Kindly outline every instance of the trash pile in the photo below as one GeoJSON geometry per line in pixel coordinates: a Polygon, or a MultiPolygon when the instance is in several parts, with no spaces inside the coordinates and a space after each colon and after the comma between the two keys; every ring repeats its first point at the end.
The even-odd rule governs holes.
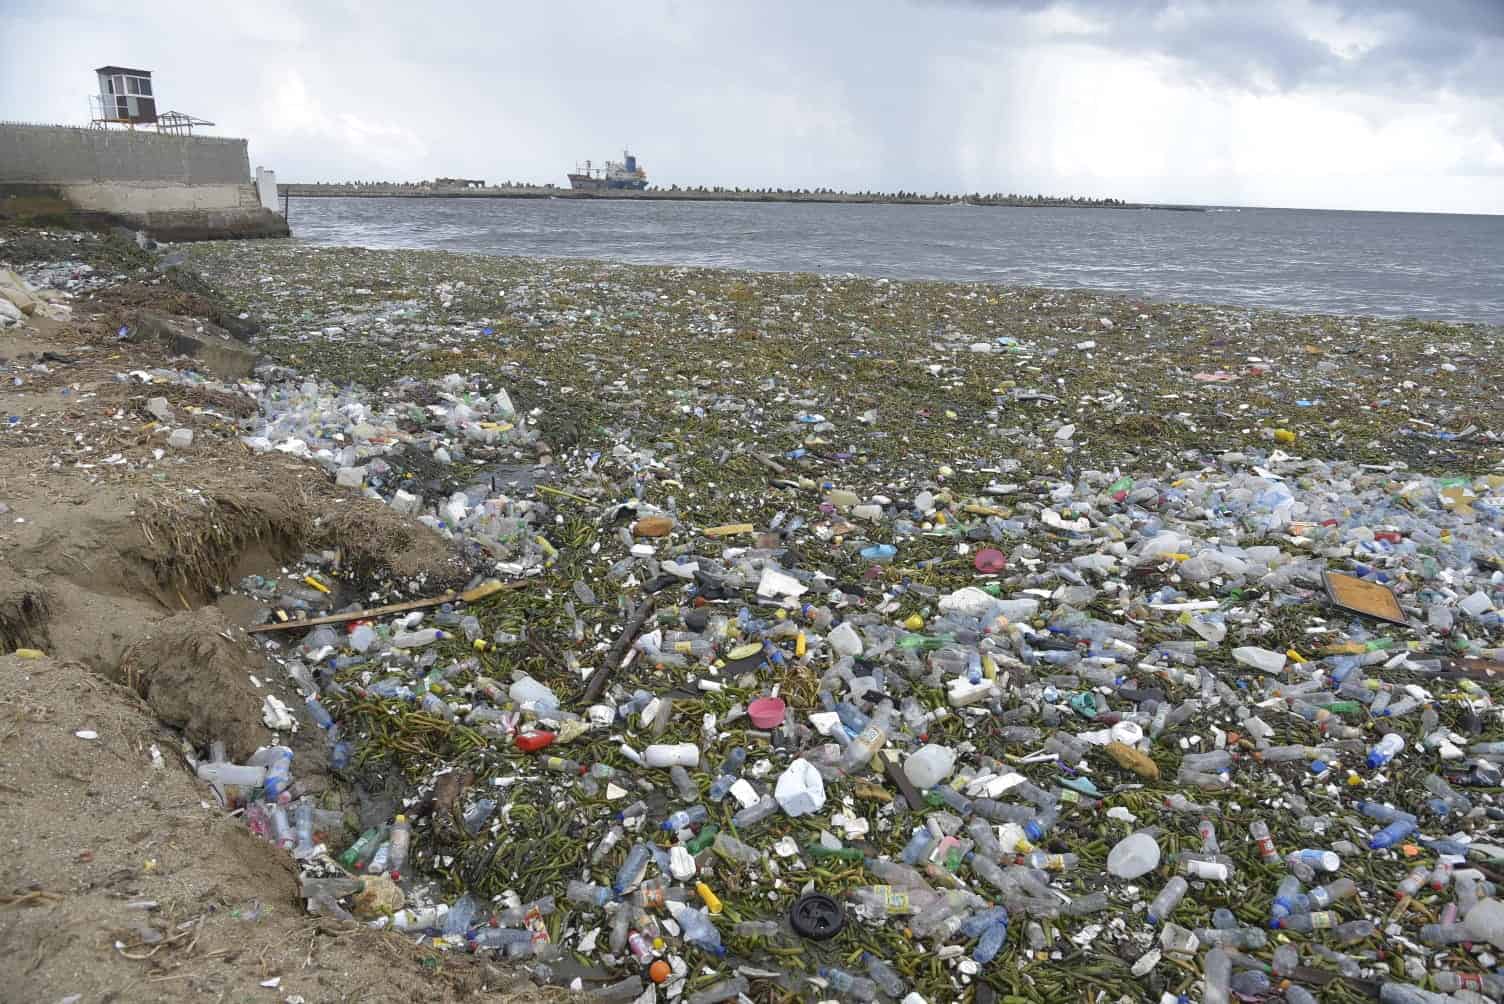
{"type": "Polygon", "coordinates": [[[1383,359],[1329,347],[1370,337],[1370,321],[1285,319],[1311,340],[1257,342],[1264,357],[1227,360],[1224,339],[1255,338],[1267,322],[1135,307],[1085,294],[1016,293],[1018,314],[985,335],[953,322],[994,293],[937,284],[866,283],[876,314],[843,314],[839,281],[531,262],[488,284],[471,258],[435,255],[436,283],[421,254],[336,256],[295,246],[206,249],[250,290],[292,277],[266,340],[283,364],[322,376],[270,379],[251,445],[292,451],[451,536],[476,570],[468,589],[413,606],[382,595],[345,596],[315,560],[240,587],[265,605],[261,638],[326,741],[320,754],[364,792],[358,827],[336,825],[331,805],[257,780],[300,765],[272,746],[248,763],[245,785],[246,820],[301,857],[310,910],[394,928],[450,951],[488,954],[603,1000],[823,998],[858,1000],[1474,1000],[1499,998],[1502,722],[1504,477],[1487,466],[1497,437],[1442,364],[1479,350],[1459,328],[1441,356],[1398,342],[1383,359]],[[1385,411],[1400,359],[1414,377],[1449,389],[1401,416],[1385,411]],[[920,330],[931,362],[892,362],[920,330]],[[1165,364],[1186,330],[1210,341],[1165,364]],[[319,281],[352,291],[322,303],[306,291],[319,281]],[[938,303],[929,319],[910,309],[927,289],[938,303]]]}
{"type": "Polygon", "coordinates": [[[9,269],[0,268],[0,330],[21,325],[28,316],[38,315],[65,322],[71,315],[71,308],[65,301],[68,295],[49,284],[36,285],[9,269]]]}
{"type": "Polygon", "coordinates": [[[538,433],[515,410],[507,391],[484,379],[450,374],[433,382],[405,378],[386,388],[378,400],[356,387],[342,389],[310,379],[289,378],[287,371],[273,366],[259,374],[267,379],[247,387],[260,403],[258,414],[244,423],[242,441],[256,454],[274,450],[320,463],[340,486],[357,489],[462,544],[465,553],[490,561],[505,559],[495,570],[512,575],[537,572],[555,556],[547,540],[531,530],[536,506],[496,493],[518,478],[531,485],[538,433]]]}
{"type": "MultiPolygon", "coordinates": [[[[1494,894],[1494,797],[1504,753],[1491,694],[1500,652],[1499,477],[1444,483],[1272,454],[1234,457],[1163,480],[1084,471],[1076,484],[999,485],[978,498],[930,489],[878,498],[830,487],[766,525],[699,526],[637,498],[599,508],[603,540],[623,552],[602,577],[635,601],[610,647],[585,628],[602,601],[584,578],[562,590],[579,646],[526,665],[536,641],[496,587],[478,589],[474,602],[315,627],[282,654],[339,767],[424,766],[410,804],[388,821],[327,845],[355,876],[305,882],[311,909],[367,917],[461,948],[533,962],[539,980],[572,977],[602,999],[636,1000],[654,982],[696,1001],[726,1000],[767,980],[790,992],[953,1000],[973,985],[1047,1001],[1079,981],[1131,997],[1129,976],[1173,998],[1203,973],[1205,1001],[1275,992],[1304,1001],[1335,973],[1384,985],[1382,1000],[1436,1000],[1399,984],[1476,987],[1504,938],[1494,894]],[[939,539],[972,584],[939,590],[906,566],[906,549],[939,539]],[[1397,625],[1331,603],[1366,586],[1394,601],[1397,625]]],[[[200,775],[264,787],[247,820],[299,854],[311,850],[317,808],[276,803],[291,759],[275,749],[243,768],[206,764],[200,775]]]]}

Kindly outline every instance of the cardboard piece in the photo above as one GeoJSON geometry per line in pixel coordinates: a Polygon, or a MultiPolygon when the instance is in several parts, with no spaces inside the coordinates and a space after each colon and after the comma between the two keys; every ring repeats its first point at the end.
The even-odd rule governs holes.
{"type": "Polygon", "coordinates": [[[1401,625],[1408,623],[1395,595],[1389,587],[1342,573],[1325,571],[1323,577],[1329,597],[1334,604],[1348,611],[1401,625]]]}

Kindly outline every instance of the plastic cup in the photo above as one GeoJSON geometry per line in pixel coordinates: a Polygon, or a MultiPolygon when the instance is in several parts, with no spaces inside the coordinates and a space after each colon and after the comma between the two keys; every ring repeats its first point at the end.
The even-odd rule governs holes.
{"type": "Polygon", "coordinates": [[[978,572],[985,574],[996,574],[1002,572],[1006,566],[1006,557],[1002,552],[994,548],[985,548],[978,551],[974,557],[974,566],[978,572]]]}
{"type": "Polygon", "coordinates": [[[786,710],[786,703],[778,697],[764,697],[753,701],[748,705],[747,713],[754,726],[760,729],[769,729],[775,727],[783,721],[786,710]]]}

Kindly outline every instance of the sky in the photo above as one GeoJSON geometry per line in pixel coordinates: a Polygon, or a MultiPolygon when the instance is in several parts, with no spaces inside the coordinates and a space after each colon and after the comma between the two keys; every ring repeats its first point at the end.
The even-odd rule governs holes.
{"type": "Polygon", "coordinates": [[[629,145],[656,184],[1044,193],[1177,203],[1504,214],[1504,0],[617,0],[611,3],[370,0],[109,3],[0,0],[0,120],[85,124],[96,65],[116,64],[153,70],[159,105],[214,120],[212,133],[249,138],[252,163],[274,168],[282,181],[415,180],[444,176],[557,183],[581,160],[615,158],[629,145]]]}

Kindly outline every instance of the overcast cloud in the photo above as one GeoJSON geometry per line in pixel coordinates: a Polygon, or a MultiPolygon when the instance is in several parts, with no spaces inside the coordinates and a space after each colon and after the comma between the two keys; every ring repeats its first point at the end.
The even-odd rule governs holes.
{"type": "Polygon", "coordinates": [[[622,0],[612,3],[219,2],[73,3],[0,0],[0,119],[84,123],[95,66],[112,63],[154,70],[160,105],[215,120],[217,134],[249,137],[253,162],[276,168],[282,180],[417,179],[440,175],[558,182],[580,159],[614,157],[629,143],[657,184],[1040,192],[1201,203],[1504,213],[1504,0],[936,0],[908,4],[875,0],[762,0],[752,3],[622,0]]]}

